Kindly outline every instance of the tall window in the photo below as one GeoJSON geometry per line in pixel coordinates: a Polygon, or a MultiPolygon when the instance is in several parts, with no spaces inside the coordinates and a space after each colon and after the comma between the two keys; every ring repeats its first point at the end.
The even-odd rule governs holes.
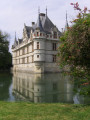
{"type": "Polygon", "coordinates": [[[42,36],[42,33],[40,33],[40,36],[42,36]]]}
{"type": "Polygon", "coordinates": [[[37,32],[37,36],[39,36],[39,32],[37,32]]]}
{"type": "Polygon", "coordinates": [[[37,49],[39,49],[39,42],[37,42],[37,49]]]}
{"type": "Polygon", "coordinates": [[[34,61],[34,56],[32,54],[32,64],[34,61]]]}
{"type": "Polygon", "coordinates": [[[19,51],[19,57],[20,55],[20,49],[19,51]]]}
{"type": "Polygon", "coordinates": [[[20,58],[19,60],[19,65],[20,63],[20,58]]]}
{"type": "Polygon", "coordinates": [[[25,52],[25,48],[22,49],[22,53],[24,56],[25,52]]]}
{"type": "Polygon", "coordinates": [[[27,63],[29,63],[29,57],[27,57],[27,63]]]}
{"type": "Polygon", "coordinates": [[[53,43],[53,50],[56,50],[57,48],[57,44],[55,43],[53,43]]]}
{"type": "Polygon", "coordinates": [[[22,64],[26,63],[25,62],[25,58],[22,58],[22,64]]]}
{"type": "Polygon", "coordinates": [[[18,51],[16,51],[16,56],[18,56],[18,51]]]}
{"type": "Polygon", "coordinates": [[[56,62],[56,55],[53,55],[53,62],[56,62]]]}
{"type": "Polygon", "coordinates": [[[54,38],[57,38],[57,32],[54,32],[54,38]]]}
{"type": "Polygon", "coordinates": [[[29,53],[29,46],[27,46],[27,53],[29,53]]]}
{"type": "Polygon", "coordinates": [[[32,53],[34,50],[34,43],[32,41],[32,53]]]}

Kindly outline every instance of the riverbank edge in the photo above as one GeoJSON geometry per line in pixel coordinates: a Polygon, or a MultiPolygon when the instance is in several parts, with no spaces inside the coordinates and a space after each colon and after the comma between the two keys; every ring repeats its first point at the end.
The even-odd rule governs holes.
{"type": "Polygon", "coordinates": [[[36,104],[38,103],[22,102],[6,102],[0,101],[0,120],[62,120],[60,119],[65,120],[89,120],[90,118],[90,105],[73,104],[56,103],[40,103],[36,104]]]}

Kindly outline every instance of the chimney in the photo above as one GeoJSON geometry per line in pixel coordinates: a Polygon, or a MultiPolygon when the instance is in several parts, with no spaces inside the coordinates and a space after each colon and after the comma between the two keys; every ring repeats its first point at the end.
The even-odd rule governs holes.
{"type": "Polygon", "coordinates": [[[35,22],[32,22],[32,26],[35,25],[35,22]]]}
{"type": "Polygon", "coordinates": [[[41,16],[45,17],[45,14],[44,13],[40,13],[40,17],[41,16]]]}
{"type": "Polygon", "coordinates": [[[32,22],[32,28],[35,28],[35,22],[32,22]]]}

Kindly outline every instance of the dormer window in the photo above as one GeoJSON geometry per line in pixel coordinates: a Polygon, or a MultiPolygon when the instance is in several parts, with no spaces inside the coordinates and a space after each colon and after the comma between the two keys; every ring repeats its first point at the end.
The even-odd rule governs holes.
{"type": "Polygon", "coordinates": [[[39,36],[39,32],[37,32],[37,36],[39,36]]]}
{"type": "Polygon", "coordinates": [[[57,32],[54,32],[54,36],[52,37],[57,38],[57,32]]]}
{"type": "Polygon", "coordinates": [[[42,36],[42,33],[40,33],[40,36],[42,36]]]}

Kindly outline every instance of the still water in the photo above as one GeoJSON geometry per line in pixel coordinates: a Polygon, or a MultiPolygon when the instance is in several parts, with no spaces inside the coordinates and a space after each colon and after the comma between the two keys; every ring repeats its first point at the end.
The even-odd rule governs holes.
{"type": "Polygon", "coordinates": [[[0,74],[0,100],[5,101],[28,101],[36,103],[55,103],[53,102],[67,103],[82,104],[86,102],[87,100],[83,96],[79,96],[79,95],[74,93],[73,91],[74,85],[72,79],[72,77],[68,75],[69,76],[65,76],[61,73],[49,74],[35,74],[17,73],[13,73],[13,75],[9,74],[0,74]]]}

